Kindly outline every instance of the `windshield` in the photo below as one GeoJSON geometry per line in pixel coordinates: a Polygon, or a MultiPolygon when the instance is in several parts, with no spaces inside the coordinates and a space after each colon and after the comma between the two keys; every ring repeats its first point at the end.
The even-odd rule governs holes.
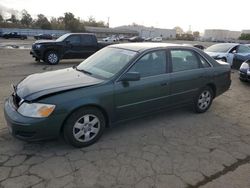
{"type": "Polygon", "coordinates": [[[214,45],[213,45],[209,47],[204,51],[209,52],[215,52],[224,53],[231,49],[233,47],[237,45],[233,44],[216,44],[214,45]]]}
{"type": "Polygon", "coordinates": [[[102,77],[106,79],[110,78],[116,74],[137,54],[137,52],[132,51],[123,49],[108,47],[107,47],[100,50],[88,58],[79,65],[78,64],[77,69],[86,71],[90,73],[91,74],[96,75],[102,77]]]}
{"type": "Polygon", "coordinates": [[[69,34],[65,34],[56,39],[56,41],[60,42],[64,41],[64,39],[68,37],[70,34],[68,33],[69,34]]]}

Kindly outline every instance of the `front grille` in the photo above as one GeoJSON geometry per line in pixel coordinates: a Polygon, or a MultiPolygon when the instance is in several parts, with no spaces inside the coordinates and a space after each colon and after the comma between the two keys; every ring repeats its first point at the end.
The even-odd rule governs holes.
{"type": "Polygon", "coordinates": [[[16,94],[14,94],[12,95],[13,99],[13,103],[16,108],[18,108],[21,101],[21,98],[16,94]]]}

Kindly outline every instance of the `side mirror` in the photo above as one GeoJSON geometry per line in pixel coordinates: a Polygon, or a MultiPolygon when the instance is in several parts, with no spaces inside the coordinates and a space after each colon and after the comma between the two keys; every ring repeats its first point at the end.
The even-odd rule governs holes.
{"type": "Polygon", "coordinates": [[[140,73],[136,72],[128,72],[123,75],[122,76],[119,80],[120,81],[136,81],[140,80],[140,73]]]}
{"type": "Polygon", "coordinates": [[[233,49],[232,54],[236,54],[237,52],[238,51],[234,50],[233,49]]]}

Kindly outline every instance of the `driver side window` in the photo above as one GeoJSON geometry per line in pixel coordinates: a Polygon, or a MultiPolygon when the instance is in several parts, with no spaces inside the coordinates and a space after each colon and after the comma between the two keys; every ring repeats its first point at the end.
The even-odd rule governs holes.
{"type": "Polygon", "coordinates": [[[130,72],[139,72],[141,77],[146,77],[163,74],[166,73],[166,52],[163,50],[159,51],[157,51],[151,52],[145,55],[138,60],[132,67],[129,71],[130,72]]]}
{"type": "Polygon", "coordinates": [[[71,44],[77,44],[81,43],[81,39],[79,35],[73,35],[69,37],[65,40],[67,41],[71,44]]]}

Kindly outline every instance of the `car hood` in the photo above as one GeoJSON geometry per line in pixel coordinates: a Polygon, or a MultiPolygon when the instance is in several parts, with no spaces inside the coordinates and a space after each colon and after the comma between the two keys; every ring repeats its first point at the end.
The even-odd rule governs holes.
{"type": "Polygon", "coordinates": [[[211,52],[205,51],[206,53],[212,57],[223,56],[227,53],[215,52],[211,52]]]}
{"type": "Polygon", "coordinates": [[[78,71],[72,68],[66,68],[68,69],[64,69],[42,73],[33,74],[27,77],[18,84],[16,90],[16,94],[21,98],[25,100],[30,101],[34,100],[43,96],[59,92],[78,88],[85,87],[98,84],[104,81],[105,80],[98,79],[81,72],[78,71]]]}

